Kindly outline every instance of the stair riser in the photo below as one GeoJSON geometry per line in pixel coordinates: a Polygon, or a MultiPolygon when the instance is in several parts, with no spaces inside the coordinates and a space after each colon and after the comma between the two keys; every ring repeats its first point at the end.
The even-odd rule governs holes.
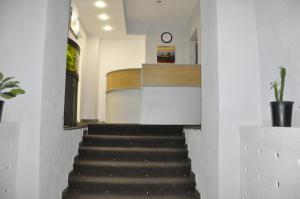
{"type": "Polygon", "coordinates": [[[171,184],[120,184],[94,183],[90,183],[74,182],[70,181],[69,183],[71,191],[72,190],[74,190],[79,191],[85,193],[93,193],[102,194],[106,193],[117,194],[132,194],[130,195],[139,194],[147,194],[151,195],[168,194],[182,194],[195,191],[195,184],[193,183],[171,184]]]}
{"type": "Polygon", "coordinates": [[[130,167],[108,167],[110,166],[104,167],[105,166],[99,167],[83,165],[76,165],[75,163],[74,168],[74,172],[77,174],[93,176],[115,176],[122,177],[143,177],[147,176],[152,177],[168,177],[185,176],[189,176],[190,174],[190,166],[180,167],[163,168],[157,167],[159,168],[152,168],[146,167],[142,168],[130,167]]]}
{"type": "Polygon", "coordinates": [[[142,134],[146,135],[150,133],[159,134],[168,134],[166,135],[174,134],[178,134],[176,133],[182,134],[182,131],[183,127],[181,126],[173,126],[163,125],[159,126],[155,125],[89,125],[88,130],[91,133],[109,133],[110,135],[115,132],[119,133],[123,133],[127,135],[132,133],[137,134],[142,134]]]}
{"type": "Polygon", "coordinates": [[[84,138],[83,141],[83,145],[88,146],[93,146],[114,147],[150,147],[171,148],[184,148],[185,146],[185,139],[173,139],[175,140],[167,139],[117,139],[109,139],[89,138],[84,138]]]}
{"type": "Polygon", "coordinates": [[[146,194],[132,195],[124,195],[107,194],[93,195],[84,193],[72,192],[69,190],[68,194],[63,195],[62,199],[200,199],[200,196],[196,194],[190,193],[191,194],[178,195],[180,194],[164,195],[150,195],[150,196],[146,194]]]}
{"type": "Polygon", "coordinates": [[[181,132],[150,132],[146,132],[136,131],[138,132],[132,131],[114,131],[110,132],[102,131],[89,131],[88,134],[91,135],[119,135],[136,136],[181,136],[184,134],[181,132]]]}
{"type": "Polygon", "coordinates": [[[79,150],[79,159],[100,160],[108,160],[129,161],[186,161],[188,160],[187,153],[186,151],[182,152],[170,153],[163,153],[143,152],[119,152],[99,151],[83,150],[79,150]]]}

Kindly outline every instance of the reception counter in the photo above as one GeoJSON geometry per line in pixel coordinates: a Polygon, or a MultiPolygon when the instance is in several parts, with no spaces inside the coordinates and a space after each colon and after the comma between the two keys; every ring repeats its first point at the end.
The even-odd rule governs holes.
{"type": "Polygon", "coordinates": [[[144,64],[142,70],[142,83],[143,87],[200,87],[201,85],[200,65],[170,65],[144,64]]]}
{"type": "Polygon", "coordinates": [[[201,70],[199,65],[150,64],[144,64],[142,68],[128,69],[113,71],[107,74],[106,118],[108,123],[129,123],[152,124],[172,124],[199,125],[201,117],[201,70]]]}
{"type": "Polygon", "coordinates": [[[109,92],[117,90],[137,89],[141,89],[141,69],[137,68],[135,69],[126,69],[115,71],[113,71],[107,74],[107,86],[106,91],[109,92]]]}

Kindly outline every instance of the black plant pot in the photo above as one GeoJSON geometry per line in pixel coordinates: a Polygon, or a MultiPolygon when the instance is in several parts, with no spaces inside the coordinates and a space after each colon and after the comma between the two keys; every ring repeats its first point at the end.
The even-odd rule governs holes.
{"type": "Polygon", "coordinates": [[[2,114],[4,103],[4,101],[0,100],[0,121],[1,123],[2,114]]]}
{"type": "Polygon", "coordinates": [[[279,102],[275,101],[270,103],[271,107],[272,121],[272,126],[283,127],[291,127],[292,120],[292,116],[293,106],[294,102],[288,101],[281,101],[279,102]]]}

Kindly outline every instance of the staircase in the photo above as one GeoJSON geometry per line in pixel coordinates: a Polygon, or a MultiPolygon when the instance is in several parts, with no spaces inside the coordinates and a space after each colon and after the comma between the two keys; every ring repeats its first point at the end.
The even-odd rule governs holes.
{"type": "Polygon", "coordinates": [[[63,193],[63,199],[141,199],[145,198],[150,199],[200,199],[199,193],[195,190],[195,181],[194,176],[191,172],[191,163],[188,157],[188,153],[185,142],[185,138],[182,130],[182,126],[166,126],[144,125],[89,125],[88,132],[83,136],[83,140],[79,148],[79,154],[74,161],[74,169],[69,176],[69,186],[63,193]]]}

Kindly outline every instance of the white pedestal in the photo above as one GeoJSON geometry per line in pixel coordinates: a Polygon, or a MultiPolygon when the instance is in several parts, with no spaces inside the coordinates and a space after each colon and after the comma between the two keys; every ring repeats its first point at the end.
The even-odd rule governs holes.
{"type": "Polygon", "coordinates": [[[19,131],[19,127],[18,123],[0,123],[0,198],[3,199],[15,199],[16,185],[17,162],[18,151],[19,131]]]}
{"type": "Polygon", "coordinates": [[[300,183],[300,128],[284,128],[262,127],[241,127],[240,133],[241,139],[240,145],[241,149],[240,153],[241,157],[241,167],[240,171],[241,177],[241,198],[258,199],[293,199],[300,198],[300,191],[299,187],[300,183]]]}

